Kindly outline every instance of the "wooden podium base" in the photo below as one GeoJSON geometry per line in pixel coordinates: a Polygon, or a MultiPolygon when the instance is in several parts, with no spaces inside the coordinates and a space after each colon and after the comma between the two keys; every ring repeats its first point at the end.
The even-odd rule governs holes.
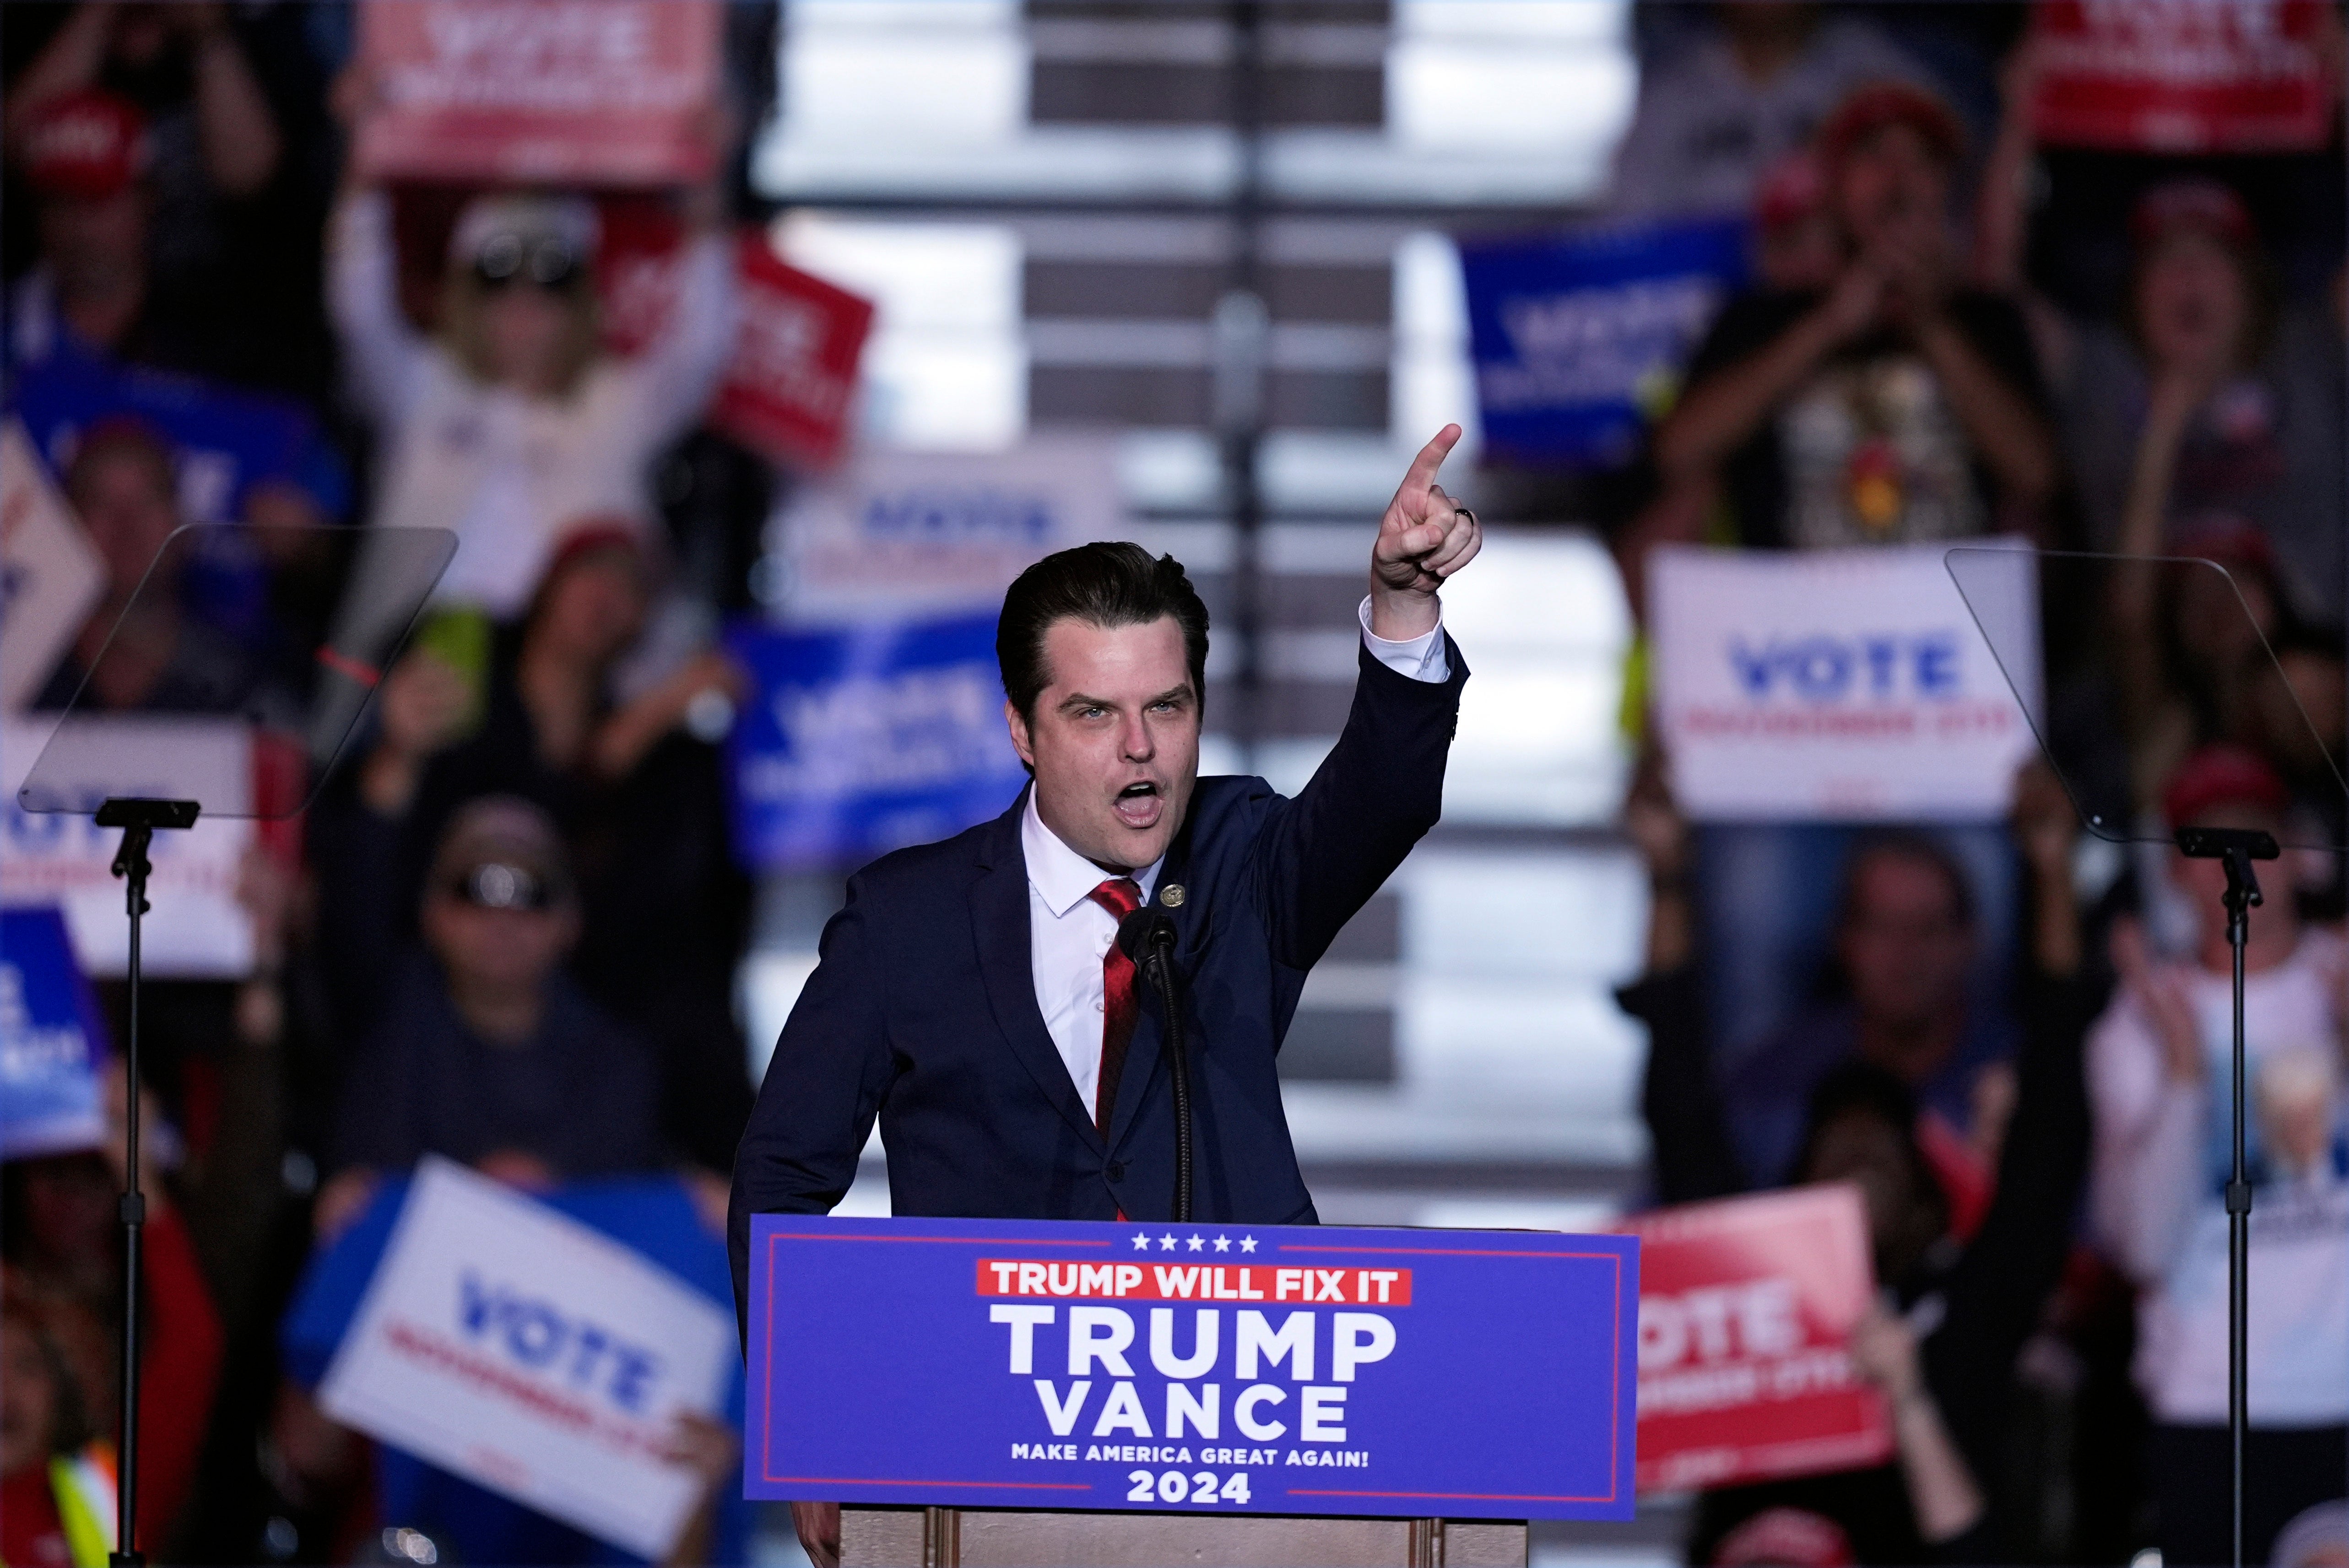
{"type": "Polygon", "coordinates": [[[1002,1510],[843,1506],[841,1522],[842,1568],[1162,1568],[1176,1563],[1205,1568],[1525,1568],[1528,1559],[1528,1530],[1525,1522],[1420,1519],[1378,1519],[1147,1512],[1058,1512],[1002,1510]]]}

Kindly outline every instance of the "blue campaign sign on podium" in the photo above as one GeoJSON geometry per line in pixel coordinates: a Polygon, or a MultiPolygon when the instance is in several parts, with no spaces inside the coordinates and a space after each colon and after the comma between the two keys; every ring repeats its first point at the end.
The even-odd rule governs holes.
{"type": "Polygon", "coordinates": [[[1630,1236],[1232,1225],[867,1219],[758,1215],[751,1233],[746,1489],[751,1498],[1069,1510],[1179,1509],[1272,1514],[1593,1519],[1632,1518],[1639,1244],[1630,1236]]]}

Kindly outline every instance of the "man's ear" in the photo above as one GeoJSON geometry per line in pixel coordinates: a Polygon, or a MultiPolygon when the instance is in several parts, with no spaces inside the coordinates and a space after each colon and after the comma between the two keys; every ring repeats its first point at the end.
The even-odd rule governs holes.
{"type": "Polygon", "coordinates": [[[1003,708],[1009,732],[1016,751],[1023,764],[1032,772],[1035,767],[1035,758],[1031,738],[1026,718],[1018,707],[1007,698],[1003,708]]]}

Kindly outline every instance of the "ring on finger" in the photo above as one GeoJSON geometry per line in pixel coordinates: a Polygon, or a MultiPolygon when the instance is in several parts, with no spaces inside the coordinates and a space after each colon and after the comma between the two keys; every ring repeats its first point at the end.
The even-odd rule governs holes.
{"type": "Polygon", "coordinates": [[[1477,523],[1476,515],[1472,509],[1463,506],[1454,505],[1454,518],[1464,518],[1472,526],[1477,523]]]}

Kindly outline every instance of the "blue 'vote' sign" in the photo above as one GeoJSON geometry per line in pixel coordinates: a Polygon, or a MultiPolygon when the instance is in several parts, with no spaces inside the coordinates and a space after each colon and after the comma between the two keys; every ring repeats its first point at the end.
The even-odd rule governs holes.
{"type": "Polygon", "coordinates": [[[1568,233],[1463,242],[1461,256],[1485,437],[1490,449],[1522,461],[1609,468],[1634,456],[1651,412],[1669,402],[1682,368],[1721,304],[1745,279],[1746,229],[1743,222],[1707,221],[1656,226],[1600,226],[1568,233]]]}
{"type": "Polygon", "coordinates": [[[756,690],[730,739],[735,847],[744,864],[763,872],[854,866],[899,847],[946,837],[997,814],[1017,797],[1027,779],[1006,731],[994,644],[995,616],[803,631],[743,624],[730,634],[729,649],[752,676],[756,690]]]}
{"type": "Polygon", "coordinates": [[[756,1215],[751,1233],[746,1490],[751,1498],[1083,1510],[1175,1509],[1295,1514],[1621,1519],[1631,1518],[1639,1244],[1625,1236],[1226,1225],[866,1219],[756,1215]]]}
{"type": "Polygon", "coordinates": [[[14,907],[0,913],[0,1158],[28,1158],[98,1146],[108,1130],[100,1079],[107,1055],[103,1026],[74,955],[66,924],[56,908],[14,907]]]}

